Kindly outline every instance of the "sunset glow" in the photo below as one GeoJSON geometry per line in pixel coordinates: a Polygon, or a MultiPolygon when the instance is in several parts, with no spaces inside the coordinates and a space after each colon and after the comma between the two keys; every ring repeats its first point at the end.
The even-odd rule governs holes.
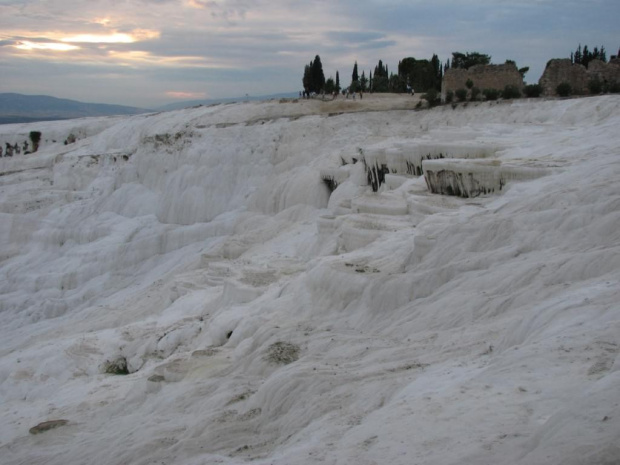
{"type": "Polygon", "coordinates": [[[71,37],[62,38],[61,41],[63,42],[76,43],[133,43],[135,40],[130,35],[126,34],[117,33],[112,35],[105,35],[83,34],[71,37]]]}
{"type": "Polygon", "coordinates": [[[177,99],[197,99],[206,98],[206,92],[193,92],[173,91],[169,91],[165,93],[169,97],[177,99]]]}
{"type": "Polygon", "coordinates": [[[22,50],[30,51],[35,50],[46,50],[64,52],[75,50],[81,48],[75,45],[56,43],[42,43],[27,41],[22,41],[17,43],[14,47],[15,48],[22,50]]]}

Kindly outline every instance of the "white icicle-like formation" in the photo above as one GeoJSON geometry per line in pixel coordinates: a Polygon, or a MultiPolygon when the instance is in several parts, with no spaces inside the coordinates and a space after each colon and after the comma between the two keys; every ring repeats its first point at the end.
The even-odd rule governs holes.
{"type": "Polygon", "coordinates": [[[532,180],[550,173],[549,169],[541,168],[503,164],[498,160],[466,160],[449,159],[447,160],[426,160],[422,163],[425,179],[430,191],[437,194],[455,195],[467,198],[501,191],[508,181],[532,180]]]}
{"type": "Polygon", "coordinates": [[[485,158],[494,155],[499,149],[494,145],[476,143],[469,140],[464,140],[459,142],[443,143],[424,143],[412,141],[408,142],[398,142],[388,147],[373,147],[361,150],[363,161],[366,167],[368,182],[375,193],[385,181],[386,176],[391,173],[395,174],[413,176],[420,176],[424,175],[423,161],[428,160],[460,158],[458,159],[485,158]]]}

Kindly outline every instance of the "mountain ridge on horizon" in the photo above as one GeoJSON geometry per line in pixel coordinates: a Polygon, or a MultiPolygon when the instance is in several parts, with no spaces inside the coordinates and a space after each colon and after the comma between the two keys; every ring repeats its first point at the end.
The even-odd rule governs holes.
{"type": "Polygon", "coordinates": [[[97,116],[133,115],[148,112],[152,110],[129,106],[97,103],[90,103],[44,95],[31,95],[16,93],[0,93],[0,124],[4,124],[30,122],[68,119],[97,116]]]}
{"type": "Polygon", "coordinates": [[[143,108],[123,105],[85,102],[71,99],[60,98],[47,95],[33,95],[8,92],[0,94],[0,124],[25,123],[43,121],[72,119],[85,117],[106,116],[133,115],[151,112],[176,110],[199,105],[208,105],[241,101],[253,101],[277,98],[289,98],[297,96],[296,92],[292,92],[260,96],[244,96],[173,102],[162,106],[155,106],[151,108],[143,108]]]}

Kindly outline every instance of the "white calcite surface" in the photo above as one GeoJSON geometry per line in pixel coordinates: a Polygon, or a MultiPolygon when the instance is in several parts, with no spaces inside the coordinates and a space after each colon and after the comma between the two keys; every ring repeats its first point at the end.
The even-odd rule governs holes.
{"type": "Polygon", "coordinates": [[[288,465],[613,464],[620,458],[620,96],[558,100],[526,100],[411,112],[401,100],[369,95],[359,102],[257,102],[195,108],[159,114],[0,126],[0,143],[21,143],[34,130],[43,132],[39,152],[0,159],[0,458],[1,464],[235,464],[288,465]],[[500,192],[467,199],[429,193],[424,179],[406,171],[422,147],[450,148],[457,159],[482,152],[503,166],[530,167],[545,171],[545,177],[521,179],[516,170],[500,192]],[[374,157],[374,166],[397,165],[373,193],[361,155],[374,157]],[[111,364],[126,364],[127,375],[104,373],[111,364]],[[338,180],[332,193],[322,178],[338,180]],[[77,142],[63,144],[72,133],[77,142]]]}

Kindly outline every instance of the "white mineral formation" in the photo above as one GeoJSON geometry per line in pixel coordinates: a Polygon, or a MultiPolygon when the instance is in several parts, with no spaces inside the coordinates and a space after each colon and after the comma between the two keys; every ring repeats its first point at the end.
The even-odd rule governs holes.
{"type": "Polygon", "coordinates": [[[228,464],[449,465],[616,464],[620,459],[620,96],[556,100],[526,100],[412,111],[405,97],[369,95],[362,100],[255,102],[195,108],[159,114],[0,126],[0,143],[23,144],[32,130],[42,134],[38,152],[0,159],[0,460],[3,465],[133,464],[228,464]],[[470,173],[488,190],[466,198],[430,193],[422,173],[438,167],[453,173],[470,173]],[[123,361],[122,370],[108,369],[113,361],[123,361]]]}

